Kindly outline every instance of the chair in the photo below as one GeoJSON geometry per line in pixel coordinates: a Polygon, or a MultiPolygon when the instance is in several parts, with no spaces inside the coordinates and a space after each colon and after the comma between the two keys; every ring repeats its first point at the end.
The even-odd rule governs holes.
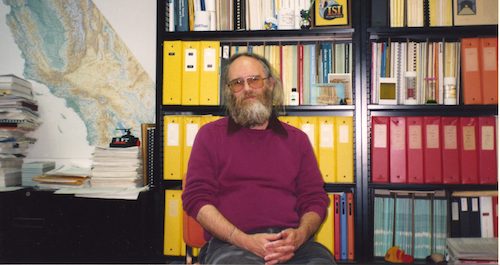
{"type": "Polygon", "coordinates": [[[193,248],[201,248],[206,242],[204,238],[204,231],[200,224],[196,220],[190,216],[183,210],[183,238],[186,244],[186,264],[193,264],[193,259],[195,255],[193,255],[193,248]]]}

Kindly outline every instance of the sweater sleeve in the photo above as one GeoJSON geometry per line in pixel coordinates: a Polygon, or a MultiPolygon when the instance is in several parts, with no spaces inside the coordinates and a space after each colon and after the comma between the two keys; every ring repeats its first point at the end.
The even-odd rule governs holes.
{"type": "Polygon", "coordinates": [[[299,142],[302,155],[299,172],[296,183],[297,199],[297,210],[300,217],[308,212],[315,212],[324,220],[329,202],[329,199],[324,189],[324,182],[319,169],[318,164],[311,145],[305,133],[300,139],[299,142]]]}
{"type": "Polygon", "coordinates": [[[182,201],[184,210],[191,216],[195,218],[202,207],[208,204],[216,205],[216,195],[218,188],[216,180],[216,155],[212,146],[214,142],[212,127],[204,126],[198,132],[194,141],[188,164],[187,174],[186,176],[184,190],[182,194],[182,201]]]}

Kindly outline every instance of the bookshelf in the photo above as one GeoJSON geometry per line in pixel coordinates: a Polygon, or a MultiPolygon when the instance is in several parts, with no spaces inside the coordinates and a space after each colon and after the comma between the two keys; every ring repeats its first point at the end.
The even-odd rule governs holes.
{"type": "MultiPolygon", "coordinates": [[[[167,40],[195,41],[202,40],[216,40],[222,43],[234,43],[239,45],[258,44],[289,44],[328,41],[352,41],[353,45],[352,71],[353,97],[353,105],[330,105],[326,106],[314,105],[286,106],[286,113],[291,116],[353,116],[354,182],[349,184],[327,183],[324,188],[329,192],[352,191],[355,195],[355,263],[361,264],[378,260],[374,255],[374,191],[381,189],[394,191],[401,190],[427,192],[439,190],[445,192],[448,199],[454,191],[474,191],[497,190],[498,184],[415,184],[376,183],[372,182],[371,169],[372,117],[389,117],[393,116],[410,117],[422,116],[437,117],[451,117],[498,116],[498,105],[464,105],[461,93],[457,105],[440,105],[436,104],[414,105],[385,105],[372,103],[371,70],[371,43],[384,40],[399,41],[414,40],[418,42],[447,40],[458,41],[463,38],[480,37],[498,37],[498,27],[494,25],[483,25],[440,27],[430,27],[427,21],[422,27],[402,27],[398,28],[371,26],[372,0],[351,1],[351,27],[330,27],[312,28],[308,30],[277,30],[267,31],[263,30],[253,31],[244,30],[232,31],[168,32],[164,29],[165,21],[165,1],[157,0],[157,70],[156,123],[160,129],[164,127],[163,116],[180,114],[189,115],[201,115],[205,114],[224,115],[226,110],[220,105],[212,106],[162,105],[163,68],[163,42],[167,40]]],[[[163,180],[163,145],[165,136],[163,130],[158,129],[155,136],[155,154],[159,154],[155,162],[154,179],[158,185],[154,188],[156,205],[155,210],[158,234],[163,235],[164,193],[165,189],[181,189],[182,180],[163,180]]],[[[163,256],[163,236],[154,239],[158,255],[163,256]]],[[[166,259],[181,259],[177,256],[165,256],[166,259]]],[[[429,12],[424,10],[424,16],[428,18],[429,12]]],[[[424,5],[428,5],[430,1],[424,0],[424,5]]]]}
{"type": "MultiPolygon", "coordinates": [[[[361,6],[359,1],[351,1],[351,27],[321,27],[304,30],[264,30],[208,31],[170,32],[165,29],[166,1],[157,0],[157,62],[156,85],[157,89],[156,102],[156,120],[157,128],[164,128],[165,122],[163,118],[166,115],[200,115],[209,114],[221,116],[225,115],[225,108],[221,105],[212,106],[196,105],[192,106],[180,105],[164,105],[162,99],[164,77],[163,66],[164,51],[163,47],[164,41],[180,40],[185,41],[218,41],[222,44],[227,43],[238,45],[250,45],[254,44],[263,45],[285,45],[301,43],[308,43],[331,42],[337,43],[346,42],[352,42],[351,72],[353,100],[352,105],[312,105],[286,106],[285,111],[288,116],[349,116],[353,118],[353,132],[352,137],[354,158],[353,165],[354,183],[325,183],[325,191],[331,192],[353,191],[355,203],[355,261],[363,256],[362,236],[361,220],[363,196],[361,186],[361,160],[355,157],[361,152],[361,136],[359,128],[361,124],[360,99],[357,95],[361,95],[360,76],[360,61],[361,57],[359,52],[360,34],[358,30],[360,24],[359,13],[361,6]]],[[[154,188],[156,196],[156,214],[157,226],[160,236],[165,233],[163,225],[165,206],[165,190],[182,188],[182,180],[163,180],[164,169],[163,160],[164,141],[166,136],[162,129],[157,129],[155,137],[155,154],[159,154],[155,159],[156,163],[154,173],[155,183],[161,183],[154,188]]],[[[158,245],[157,252],[163,254],[163,236],[155,241],[158,245]]],[[[164,255],[167,260],[177,260],[183,257],[164,255]]]]}
{"type": "MultiPolygon", "coordinates": [[[[363,8],[360,12],[363,18],[361,24],[361,42],[360,46],[361,52],[361,67],[360,75],[362,87],[360,111],[362,120],[359,129],[363,140],[360,154],[362,162],[362,183],[359,183],[365,196],[363,200],[363,209],[361,229],[364,236],[363,245],[363,260],[370,261],[382,261],[383,257],[374,257],[374,244],[375,190],[404,191],[426,192],[437,191],[444,191],[448,200],[448,214],[451,210],[449,200],[453,191],[475,191],[498,190],[498,184],[423,184],[389,183],[374,183],[371,169],[373,132],[372,117],[391,117],[395,116],[408,117],[426,116],[457,117],[494,116],[498,116],[498,105],[463,105],[463,93],[460,93],[457,105],[440,105],[436,104],[414,105],[381,105],[372,103],[372,72],[371,68],[372,50],[371,43],[382,41],[403,41],[413,40],[418,42],[451,40],[458,41],[463,38],[488,37],[498,37],[498,25],[482,25],[439,27],[430,27],[428,21],[421,27],[402,27],[396,28],[376,26],[371,26],[372,1],[362,1],[363,8]]],[[[428,6],[430,1],[424,0],[424,7],[428,6]]],[[[428,18],[429,14],[426,10],[423,15],[428,18]]],[[[450,215],[447,220],[450,222],[450,215]]],[[[389,1],[384,1],[388,5],[389,1]]]]}

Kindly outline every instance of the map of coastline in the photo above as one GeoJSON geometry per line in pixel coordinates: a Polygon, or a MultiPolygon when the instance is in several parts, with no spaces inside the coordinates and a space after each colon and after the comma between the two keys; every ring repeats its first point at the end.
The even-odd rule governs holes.
{"type": "Polygon", "coordinates": [[[65,99],[67,106],[71,108],[79,115],[86,125],[88,142],[92,145],[103,146],[108,144],[111,137],[117,135],[116,128],[132,128],[132,134],[140,135],[140,123],[154,122],[155,108],[155,90],[153,81],[103,16],[92,1],[40,0],[21,1],[17,0],[3,0],[3,3],[12,9],[7,16],[7,23],[25,61],[24,76],[47,86],[52,94],[65,99]]]}

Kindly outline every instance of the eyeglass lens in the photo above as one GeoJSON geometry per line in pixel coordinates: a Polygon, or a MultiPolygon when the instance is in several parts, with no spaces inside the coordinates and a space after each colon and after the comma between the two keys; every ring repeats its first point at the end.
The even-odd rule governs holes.
{"type": "Polygon", "coordinates": [[[264,79],[267,79],[259,76],[252,76],[245,78],[241,78],[235,79],[229,82],[228,84],[231,89],[235,92],[237,92],[243,89],[246,81],[246,82],[251,88],[256,89],[262,88],[264,85],[264,79]]]}

